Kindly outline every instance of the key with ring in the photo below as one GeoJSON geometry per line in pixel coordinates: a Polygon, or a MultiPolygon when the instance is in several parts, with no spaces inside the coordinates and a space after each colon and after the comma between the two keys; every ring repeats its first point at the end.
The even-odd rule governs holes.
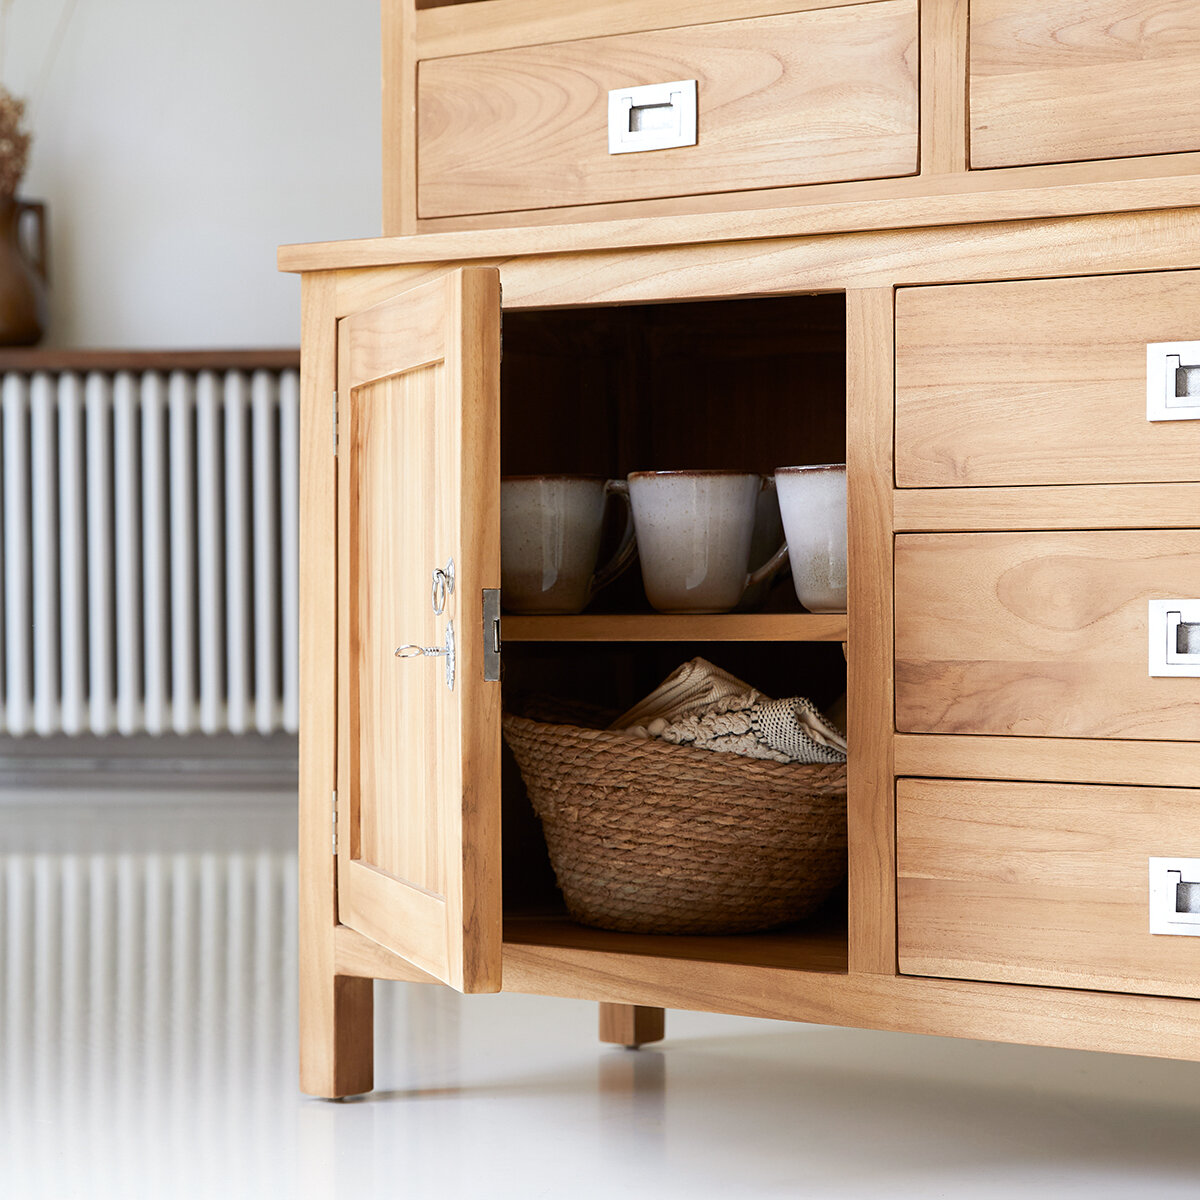
{"type": "Polygon", "coordinates": [[[422,646],[418,644],[406,644],[399,647],[394,651],[394,656],[400,658],[433,657],[446,657],[446,682],[448,689],[453,690],[455,678],[455,639],[453,621],[447,623],[443,646],[422,646]]]}
{"type": "Polygon", "coordinates": [[[455,586],[455,568],[454,559],[450,558],[445,568],[435,568],[432,574],[431,601],[434,614],[440,616],[444,612],[447,597],[453,594],[455,586]]]}

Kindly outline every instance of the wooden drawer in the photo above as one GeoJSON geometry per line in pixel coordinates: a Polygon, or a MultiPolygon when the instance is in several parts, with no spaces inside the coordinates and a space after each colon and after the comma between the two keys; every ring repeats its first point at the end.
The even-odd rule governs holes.
{"type": "Polygon", "coordinates": [[[947,780],[900,779],[897,783],[897,836],[899,964],[901,973],[1184,996],[1200,996],[1200,938],[1149,933],[1149,857],[1200,857],[1200,790],[947,780]]]}
{"type": "Polygon", "coordinates": [[[1200,6],[1193,0],[970,0],[970,93],[971,165],[976,168],[1085,160],[1190,151],[1200,148],[1200,124],[1196,119],[1195,97],[1200,84],[1200,6]]]}
{"type": "Polygon", "coordinates": [[[903,288],[896,295],[896,477],[900,487],[1200,481],[1200,420],[1148,422],[1146,415],[1147,343],[1200,340],[1200,270],[1114,276],[903,288]]]}
{"type": "Polygon", "coordinates": [[[418,70],[418,215],[424,218],[542,208],[912,174],[917,170],[917,0],[877,0],[868,4],[421,61],[418,70]],[[692,79],[698,80],[698,144],[645,152],[609,154],[608,91],[692,79]]]}
{"type": "Polygon", "coordinates": [[[1149,676],[1149,599],[1200,599],[1200,530],[899,535],[895,541],[895,689],[897,729],[902,732],[1189,740],[1200,739],[1200,678],[1149,676]]]}

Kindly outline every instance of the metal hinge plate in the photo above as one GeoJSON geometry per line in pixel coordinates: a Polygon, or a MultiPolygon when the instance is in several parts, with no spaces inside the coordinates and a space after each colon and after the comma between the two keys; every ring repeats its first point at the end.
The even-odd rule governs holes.
{"type": "Polygon", "coordinates": [[[484,681],[500,681],[501,646],[500,603],[500,588],[484,588],[483,593],[483,628],[484,652],[484,681]]]}
{"type": "Polygon", "coordinates": [[[334,390],[332,400],[332,440],[333,456],[337,458],[338,448],[338,392],[334,390]]]}
{"type": "Polygon", "coordinates": [[[331,794],[331,835],[332,853],[335,858],[337,856],[338,848],[337,813],[337,793],[335,789],[331,794]]]}

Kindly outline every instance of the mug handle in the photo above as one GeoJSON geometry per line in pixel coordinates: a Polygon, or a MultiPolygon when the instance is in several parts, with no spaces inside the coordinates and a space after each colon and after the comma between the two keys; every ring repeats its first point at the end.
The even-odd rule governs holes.
{"type": "Polygon", "coordinates": [[[619,577],[631,564],[636,556],[632,510],[628,484],[625,480],[612,479],[605,482],[604,497],[618,496],[625,505],[625,523],[617,549],[607,563],[596,571],[592,578],[588,593],[589,602],[596,593],[619,577]]]}
{"type": "MultiPolygon", "coordinates": [[[[786,538],[779,547],[765,563],[747,575],[743,588],[743,592],[752,587],[774,577],[788,561],[788,549],[786,538]]],[[[760,491],[775,487],[775,481],[773,476],[762,476],[762,483],[760,491]]]]}

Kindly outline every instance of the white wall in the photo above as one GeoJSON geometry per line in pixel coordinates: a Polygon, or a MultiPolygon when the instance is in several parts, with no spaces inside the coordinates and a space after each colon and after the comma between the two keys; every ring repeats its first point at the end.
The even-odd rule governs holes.
{"type": "Polygon", "coordinates": [[[58,57],[42,88],[38,86],[55,25],[69,0],[13,0],[0,79],[17,95],[32,95],[33,154],[21,195],[48,201],[51,228],[52,324],[44,345],[136,347],[270,346],[298,343],[299,287],[295,277],[276,274],[274,253],[279,243],[373,236],[380,232],[379,0],[78,0],[58,57]]]}

